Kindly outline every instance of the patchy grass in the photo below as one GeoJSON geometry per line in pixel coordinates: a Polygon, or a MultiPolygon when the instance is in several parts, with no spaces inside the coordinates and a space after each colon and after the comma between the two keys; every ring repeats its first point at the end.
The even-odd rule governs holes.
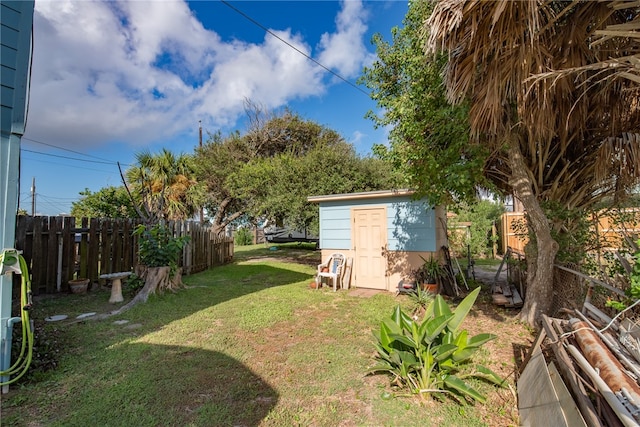
{"type": "MultiPolygon", "coordinates": [[[[356,426],[423,425],[506,426],[517,425],[515,396],[507,389],[498,390],[484,384],[477,385],[490,398],[487,405],[459,406],[452,402],[420,402],[414,398],[393,398],[388,377],[364,375],[374,360],[372,332],[398,303],[411,308],[412,302],[406,297],[383,293],[367,298],[356,297],[347,292],[308,289],[320,256],[310,245],[286,244],[273,251],[262,245],[237,248],[235,263],[183,278],[189,287],[174,294],[159,295],[119,317],[98,321],[43,323],[42,327],[54,329],[60,345],[57,368],[31,376],[2,397],[2,426],[292,426],[356,426]],[[125,325],[114,324],[115,320],[129,320],[125,325]]],[[[516,348],[524,348],[532,338],[529,331],[513,319],[515,314],[492,306],[487,299],[480,298],[465,325],[473,333],[492,331],[500,338],[487,344],[487,349],[480,353],[481,361],[514,383],[514,371],[518,358],[516,348]]],[[[38,321],[54,314],[68,314],[72,320],[78,314],[91,311],[104,312],[112,310],[108,290],[94,290],[86,295],[65,295],[38,300],[32,316],[38,321]]]]}

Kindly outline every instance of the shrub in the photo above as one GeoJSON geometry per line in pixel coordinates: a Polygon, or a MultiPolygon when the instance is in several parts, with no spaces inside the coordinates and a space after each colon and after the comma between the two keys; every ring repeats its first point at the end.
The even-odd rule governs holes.
{"type": "Polygon", "coordinates": [[[252,231],[245,227],[241,227],[234,234],[234,241],[235,245],[241,246],[245,246],[253,244],[253,236],[252,231]]]}
{"type": "Polygon", "coordinates": [[[148,229],[143,225],[139,225],[133,233],[139,237],[139,257],[140,263],[148,267],[158,267],[167,266],[171,267],[171,272],[177,269],[182,250],[189,240],[189,236],[185,236],[175,237],[166,227],[161,224],[157,224],[148,229]]]}
{"type": "Polygon", "coordinates": [[[609,299],[606,304],[608,307],[612,307],[618,311],[622,311],[633,304],[640,299],[640,240],[639,238],[635,244],[632,260],[631,270],[628,278],[629,284],[625,291],[626,298],[622,301],[618,301],[609,299]]]}
{"type": "Polygon", "coordinates": [[[480,378],[502,386],[505,382],[487,367],[471,364],[471,357],[482,345],[497,337],[486,332],[469,338],[467,330],[460,330],[461,324],[478,296],[480,288],[475,288],[453,312],[441,296],[437,295],[428,307],[422,321],[415,321],[397,305],[391,317],[383,320],[379,331],[374,332],[378,363],[369,369],[369,373],[384,372],[391,374],[393,378],[392,383],[402,389],[408,388],[411,392],[422,397],[449,395],[459,402],[469,400],[485,403],[486,397],[469,385],[465,380],[472,377],[480,378]]]}

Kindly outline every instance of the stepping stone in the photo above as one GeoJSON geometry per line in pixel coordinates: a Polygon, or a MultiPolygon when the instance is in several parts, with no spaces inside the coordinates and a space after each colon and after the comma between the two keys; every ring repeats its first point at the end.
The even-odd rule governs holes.
{"type": "Polygon", "coordinates": [[[119,325],[123,325],[129,323],[129,321],[127,320],[117,320],[113,322],[114,324],[119,325]]]}
{"type": "Polygon", "coordinates": [[[76,319],[81,319],[89,317],[96,315],[96,312],[91,312],[87,313],[84,313],[77,316],[76,319]]]}
{"type": "Polygon", "coordinates": [[[68,318],[68,316],[66,315],[54,315],[46,318],[45,317],[45,321],[50,322],[54,322],[64,320],[68,318]]]}

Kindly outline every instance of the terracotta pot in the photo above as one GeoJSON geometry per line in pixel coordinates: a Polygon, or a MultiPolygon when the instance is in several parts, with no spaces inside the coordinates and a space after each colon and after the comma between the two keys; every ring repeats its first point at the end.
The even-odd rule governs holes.
{"type": "Polygon", "coordinates": [[[83,294],[87,292],[88,286],[88,285],[90,281],[89,279],[74,279],[76,280],[71,280],[68,282],[71,292],[75,294],[83,294]]]}
{"type": "Polygon", "coordinates": [[[421,284],[422,291],[423,290],[424,290],[434,294],[437,294],[438,292],[438,285],[436,284],[421,284]]]}

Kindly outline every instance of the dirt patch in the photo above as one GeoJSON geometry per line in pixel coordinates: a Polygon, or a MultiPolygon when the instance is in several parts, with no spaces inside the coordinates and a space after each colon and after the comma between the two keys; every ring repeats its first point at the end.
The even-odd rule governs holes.
{"type": "MultiPolygon", "coordinates": [[[[337,386],[322,376],[331,364],[331,358],[325,350],[333,345],[333,339],[326,332],[326,319],[332,319],[339,324],[346,324],[347,319],[340,320],[345,313],[336,312],[333,306],[310,306],[296,313],[296,319],[275,325],[263,334],[259,340],[251,340],[250,336],[237,337],[241,341],[249,340],[252,344],[252,350],[257,356],[251,366],[255,371],[283,387],[292,382],[303,382],[314,377],[314,386],[325,390],[332,397],[331,402],[342,411],[362,416],[361,421],[369,419],[372,409],[370,402],[371,396],[388,387],[388,380],[383,376],[365,377],[359,385],[336,392],[330,390],[337,386]],[[308,364],[297,365],[301,371],[291,372],[289,362],[305,351],[316,354],[308,364]],[[309,342],[309,336],[314,336],[313,340],[309,342]]],[[[507,387],[500,389],[490,389],[487,393],[488,402],[484,405],[476,405],[475,409],[485,423],[490,426],[505,427],[518,425],[516,386],[519,370],[523,360],[534,339],[533,331],[517,320],[518,310],[493,305],[489,290],[495,279],[496,270],[475,267],[476,280],[483,283],[483,290],[463,326],[472,335],[489,332],[496,335],[496,339],[486,344],[476,357],[477,362],[491,369],[506,380],[507,387]]],[[[347,295],[364,298],[378,294],[382,291],[364,289],[350,289],[347,295]]],[[[269,257],[257,258],[250,261],[279,261],[300,262],[288,253],[286,257],[269,257]]],[[[468,292],[460,282],[460,288],[463,294],[454,302],[447,299],[453,306],[468,292]]],[[[357,354],[361,360],[372,360],[372,354],[357,354]]],[[[302,263],[314,265],[316,261],[306,258],[302,263]]],[[[497,280],[507,280],[504,271],[497,280]]],[[[363,331],[362,336],[369,336],[371,331],[363,331]]],[[[359,425],[355,421],[344,425],[359,425]]]]}
{"type": "Polygon", "coordinates": [[[376,295],[387,291],[376,290],[374,289],[355,288],[350,290],[349,291],[349,296],[358,297],[369,298],[376,295]]]}

